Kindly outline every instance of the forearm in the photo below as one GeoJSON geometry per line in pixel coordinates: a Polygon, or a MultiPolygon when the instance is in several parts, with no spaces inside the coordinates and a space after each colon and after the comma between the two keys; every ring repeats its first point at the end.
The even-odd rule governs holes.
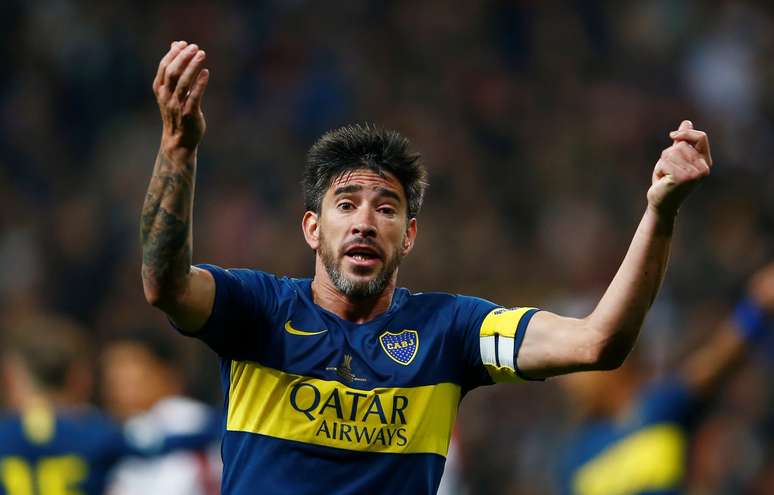
{"type": "Polygon", "coordinates": [[[654,301],[664,277],[670,252],[675,215],[661,213],[649,205],[638,227],[627,253],[614,278],[592,314],[587,317],[586,322],[591,330],[595,332],[599,343],[599,360],[604,367],[619,365],[633,346],[646,315],[654,301]]]}
{"type": "Polygon", "coordinates": [[[745,360],[749,352],[761,340],[770,336],[772,332],[772,318],[774,314],[770,309],[774,298],[774,264],[762,271],[752,279],[757,281],[751,284],[750,294],[739,302],[731,315],[723,321],[707,343],[702,345],[686,357],[680,371],[684,383],[698,397],[709,397],[722,385],[745,360]]]}
{"type": "Polygon", "coordinates": [[[686,386],[696,395],[700,397],[707,397],[720,386],[745,359],[749,346],[747,342],[740,336],[740,332],[735,326],[734,322],[729,320],[724,322],[719,330],[708,343],[687,357],[684,365],[679,371],[686,386]]]}
{"type": "Polygon", "coordinates": [[[142,277],[146,297],[153,305],[163,305],[165,300],[173,300],[184,291],[191,268],[192,244],[192,213],[196,160],[196,151],[189,151],[176,153],[165,149],[163,145],[158,154],[143,207],[141,217],[142,277]]]}
{"type": "Polygon", "coordinates": [[[646,315],[654,301],[664,277],[670,250],[676,212],[686,197],[709,172],[712,161],[706,134],[693,128],[688,120],[682,122],[678,130],[670,133],[674,145],[664,150],[654,169],[651,186],[647,192],[648,207],[637,229],[628,251],[618,271],[594,311],[585,318],[569,318],[545,311],[537,313],[530,321],[517,356],[518,365],[528,377],[546,377],[575,371],[617,368],[633,346],[646,315]]]}
{"type": "Polygon", "coordinates": [[[664,276],[670,248],[674,215],[663,217],[649,207],[640,223],[627,253],[617,273],[595,309],[589,316],[581,319],[564,317],[547,311],[538,312],[531,320],[518,355],[518,365],[525,374],[533,378],[542,378],[575,371],[610,369],[619,366],[633,345],[646,314],[653,302],[664,276]]]}

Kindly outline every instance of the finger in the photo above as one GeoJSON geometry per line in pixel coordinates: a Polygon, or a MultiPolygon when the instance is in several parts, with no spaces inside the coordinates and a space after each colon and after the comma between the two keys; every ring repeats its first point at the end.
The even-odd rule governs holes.
{"type": "Polygon", "coordinates": [[[694,175],[692,167],[679,156],[672,153],[665,153],[659,161],[658,166],[658,170],[656,174],[657,178],[663,177],[669,175],[673,177],[675,182],[683,182],[690,176],[694,175]]]}
{"type": "Polygon", "coordinates": [[[712,166],[710,147],[707,135],[705,132],[691,129],[691,130],[674,131],[669,135],[675,142],[684,141],[692,146],[703,155],[708,165],[712,166]]]}
{"type": "Polygon", "coordinates": [[[675,152],[670,153],[666,153],[660,162],[662,174],[673,176],[676,183],[683,183],[697,181],[709,175],[709,167],[701,159],[693,161],[685,160],[683,156],[675,152]]]}
{"type": "Polygon", "coordinates": [[[210,75],[209,70],[205,68],[200,71],[192,87],[185,103],[183,113],[185,114],[189,114],[196,110],[200,109],[201,103],[210,75]]]}
{"type": "Polygon", "coordinates": [[[693,130],[693,123],[689,120],[683,120],[678,127],[678,129],[670,132],[670,136],[673,140],[673,144],[675,144],[679,141],[675,137],[678,133],[693,130]]]}
{"type": "Polygon", "coordinates": [[[653,179],[654,183],[659,183],[670,186],[675,185],[677,182],[674,176],[671,172],[671,166],[668,166],[664,160],[659,160],[656,165],[654,170],[653,179]]]}
{"type": "Polygon", "coordinates": [[[197,77],[206,57],[206,53],[202,50],[198,50],[189,63],[178,80],[175,90],[175,95],[179,101],[183,101],[188,95],[192,83],[197,77]]]}
{"type": "Polygon", "coordinates": [[[657,181],[658,183],[663,184],[666,186],[673,186],[677,184],[677,182],[673,175],[669,174],[663,174],[657,181]]]}
{"type": "Polygon", "coordinates": [[[681,145],[678,143],[663,150],[657,164],[662,170],[662,175],[669,173],[673,173],[675,167],[685,168],[687,165],[683,162],[687,161],[686,157],[690,152],[682,148],[686,147],[691,148],[687,145],[681,145]]]}
{"type": "Polygon", "coordinates": [[[180,76],[192,57],[197,53],[199,47],[195,44],[190,44],[177,54],[177,55],[168,65],[165,72],[165,79],[164,84],[170,93],[174,93],[175,87],[180,76]]]}
{"type": "Polygon", "coordinates": [[[681,141],[669,148],[666,154],[670,160],[677,164],[686,170],[694,170],[699,172],[704,171],[706,163],[703,158],[703,156],[692,146],[685,142],[681,141]]]}
{"type": "Polygon", "coordinates": [[[711,167],[704,158],[701,158],[697,163],[697,168],[703,176],[708,176],[711,172],[711,167]]]}
{"type": "Polygon", "coordinates": [[[690,129],[683,129],[679,130],[670,132],[670,138],[674,140],[675,142],[680,141],[685,141],[690,143],[688,144],[693,144],[697,143],[703,139],[706,139],[706,133],[702,131],[698,130],[690,129]]]}
{"type": "Polygon", "coordinates": [[[703,157],[694,147],[683,141],[679,141],[670,148],[672,149],[671,153],[676,154],[681,159],[687,162],[691,166],[696,167],[701,159],[703,161],[703,157]]]}
{"type": "Polygon", "coordinates": [[[156,76],[153,83],[154,89],[157,89],[164,84],[164,75],[167,66],[188,43],[184,41],[177,41],[172,43],[170,49],[161,60],[158,67],[156,76]]]}

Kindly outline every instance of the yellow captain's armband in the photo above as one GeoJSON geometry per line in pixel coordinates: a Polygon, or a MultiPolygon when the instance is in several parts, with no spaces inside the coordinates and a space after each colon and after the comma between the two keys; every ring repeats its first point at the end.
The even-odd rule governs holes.
{"type": "Polygon", "coordinates": [[[482,322],[480,330],[480,348],[481,358],[490,376],[494,382],[514,382],[520,380],[519,372],[516,363],[516,357],[528,323],[532,316],[538,309],[525,307],[511,309],[499,308],[491,311],[482,322]]]}

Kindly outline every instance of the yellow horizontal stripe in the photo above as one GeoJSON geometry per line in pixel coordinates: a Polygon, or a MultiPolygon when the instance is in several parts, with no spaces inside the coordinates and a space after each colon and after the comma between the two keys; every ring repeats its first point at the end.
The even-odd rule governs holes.
{"type": "Polygon", "coordinates": [[[573,493],[581,495],[630,495],[639,493],[678,489],[684,476],[685,455],[687,448],[685,433],[678,425],[665,423],[646,428],[619,441],[582,467],[573,477],[573,493]]]}
{"type": "Polygon", "coordinates": [[[350,388],[336,381],[323,380],[284,372],[252,362],[233,361],[231,367],[227,430],[255,433],[282,439],[350,450],[386,453],[431,453],[446,456],[450,437],[460,398],[460,386],[450,383],[404,388],[376,388],[368,391],[350,388]]]}

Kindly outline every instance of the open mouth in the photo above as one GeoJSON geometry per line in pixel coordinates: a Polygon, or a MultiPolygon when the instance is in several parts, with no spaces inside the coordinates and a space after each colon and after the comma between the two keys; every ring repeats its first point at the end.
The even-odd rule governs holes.
{"type": "Polygon", "coordinates": [[[366,263],[381,260],[381,256],[377,250],[367,245],[356,245],[348,248],[345,252],[345,256],[357,262],[366,263]]]}

